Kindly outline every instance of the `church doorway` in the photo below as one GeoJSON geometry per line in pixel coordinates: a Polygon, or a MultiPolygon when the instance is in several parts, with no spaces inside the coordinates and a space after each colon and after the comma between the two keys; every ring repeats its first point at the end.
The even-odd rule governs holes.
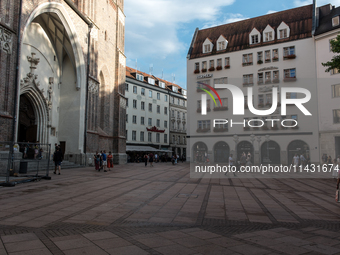
{"type": "Polygon", "coordinates": [[[36,116],[33,105],[30,100],[26,95],[21,95],[20,97],[19,116],[18,137],[18,142],[33,142],[33,143],[37,142],[37,129],[36,116]]]}

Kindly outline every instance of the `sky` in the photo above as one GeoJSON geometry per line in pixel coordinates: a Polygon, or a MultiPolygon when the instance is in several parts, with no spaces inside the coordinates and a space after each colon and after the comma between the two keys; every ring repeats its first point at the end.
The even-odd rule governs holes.
{"type": "MultiPolygon", "coordinates": [[[[127,58],[127,66],[134,68],[147,73],[151,70],[153,75],[175,83],[186,89],[186,74],[187,54],[196,28],[202,29],[264,15],[275,12],[311,4],[313,0],[283,0],[279,1],[265,0],[258,1],[250,0],[138,0],[125,0],[124,5],[124,12],[126,16],[125,37],[125,54],[127,58]]],[[[340,0],[316,0],[317,6],[320,6],[331,3],[337,7],[340,5],[340,0]]]]}

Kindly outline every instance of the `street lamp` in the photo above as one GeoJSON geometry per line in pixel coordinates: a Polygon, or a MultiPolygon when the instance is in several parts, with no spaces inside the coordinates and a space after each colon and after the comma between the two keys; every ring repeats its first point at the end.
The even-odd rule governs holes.
{"type": "Polygon", "coordinates": [[[270,135],[265,135],[265,139],[267,144],[267,158],[268,162],[270,162],[269,159],[269,147],[270,135]]]}
{"type": "Polygon", "coordinates": [[[235,148],[236,160],[237,162],[237,146],[239,139],[239,138],[236,134],[235,136],[234,134],[233,139],[235,143],[235,148]]]}
{"type": "Polygon", "coordinates": [[[261,160],[260,149],[260,145],[262,137],[261,136],[257,136],[257,138],[256,138],[258,143],[258,147],[259,157],[259,165],[261,161],[260,158],[261,160]]]}

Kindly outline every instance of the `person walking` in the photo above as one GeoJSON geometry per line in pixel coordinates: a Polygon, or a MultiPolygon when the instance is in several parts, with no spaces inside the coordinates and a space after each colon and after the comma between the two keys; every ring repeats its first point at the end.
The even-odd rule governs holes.
{"type": "Polygon", "coordinates": [[[149,155],[149,159],[150,167],[153,167],[154,156],[151,152],[149,155]]]}
{"type": "Polygon", "coordinates": [[[323,164],[327,164],[327,157],[328,159],[327,154],[324,153],[322,157],[322,162],[323,164]]]}
{"type": "Polygon", "coordinates": [[[105,149],[102,154],[102,163],[104,171],[105,172],[107,172],[106,168],[107,166],[107,157],[105,149]]]}
{"type": "Polygon", "coordinates": [[[109,171],[111,171],[110,168],[113,168],[113,157],[111,153],[111,151],[109,151],[109,155],[107,157],[107,166],[109,171]]]}
{"type": "MultiPolygon", "coordinates": [[[[229,159],[229,164],[231,170],[234,165],[234,163],[233,154],[230,154],[229,159]]],[[[236,176],[235,172],[233,172],[233,175],[236,176]]],[[[226,176],[228,172],[226,172],[225,174],[226,176]]]]}
{"type": "Polygon", "coordinates": [[[95,169],[96,171],[100,171],[100,155],[97,150],[96,153],[94,155],[95,169]]]}
{"type": "MultiPolygon", "coordinates": [[[[60,148],[57,148],[57,150],[54,154],[53,156],[53,160],[55,164],[56,168],[58,168],[58,173],[59,171],[58,175],[62,174],[61,173],[61,164],[63,160],[63,155],[61,151],[60,152],[60,148]]],[[[54,174],[56,174],[56,170],[55,169],[54,174]]]]}
{"type": "Polygon", "coordinates": [[[247,160],[245,152],[243,152],[241,158],[240,159],[240,163],[242,167],[243,165],[243,168],[246,164],[247,160]]]}
{"type": "Polygon", "coordinates": [[[300,157],[300,163],[302,167],[303,168],[304,168],[306,164],[306,160],[303,154],[301,154],[300,157]]]}
{"type": "Polygon", "coordinates": [[[294,158],[293,156],[293,160],[292,164],[296,167],[300,166],[299,165],[299,163],[300,157],[297,155],[299,154],[295,154],[294,158]]]}
{"type": "Polygon", "coordinates": [[[148,156],[146,153],[144,156],[145,168],[147,166],[148,160],[148,156]]]}
{"type": "Polygon", "coordinates": [[[34,148],[34,159],[36,159],[39,153],[38,145],[37,144],[34,148]]]}

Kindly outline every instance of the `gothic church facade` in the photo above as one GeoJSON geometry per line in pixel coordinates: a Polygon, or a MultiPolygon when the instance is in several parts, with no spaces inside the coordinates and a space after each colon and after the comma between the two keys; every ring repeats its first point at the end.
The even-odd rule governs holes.
{"type": "Polygon", "coordinates": [[[97,150],[113,151],[115,163],[126,163],[126,157],[125,116],[126,118],[125,79],[124,31],[125,20],[123,0],[5,0],[0,2],[0,132],[0,141],[11,141],[13,137],[16,142],[34,142],[48,144],[58,143],[62,145],[66,158],[77,163],[83,163],[97,150]],[[86,158],[85,153],[89,154],[86,158]]]}

